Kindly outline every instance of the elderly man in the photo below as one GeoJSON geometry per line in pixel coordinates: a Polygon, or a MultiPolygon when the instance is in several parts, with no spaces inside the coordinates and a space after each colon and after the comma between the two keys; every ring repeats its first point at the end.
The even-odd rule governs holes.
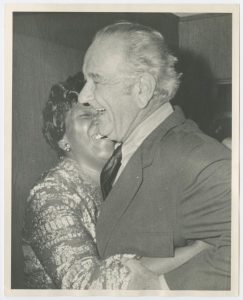
{"type": "MultiPolygon", "coordinates": [[[[105,200],[97,224],[97,243],[101,258],[120,253],[135,253],[141,256],[154,257],[173,257],[175,249],[196,240],[200,240],[212,245],[176,269],[164,274],[165,281],[170,289],[179,290],[187,289],[194,290],[223,290],[230,289],[230,249],[231,175],[230,152],[221,144],[202,133],[194,122],[186,120],[181,110],[177,107],[173,108],[169,101],[173,98],[179,85],[179,77],[174,68],[176,58],[170,54],[163,37],[159,32],[145,26],[128,22],[119,22],[104,28],[97,33],[85,56],[83,70],[87,82],[79,97],[80,102],[89,102],[98,112],[97,120],[100,134],[121,144],[101,174],[101,184],[105,200]]],[[[144,264],[150,264],[149,259],[142,259],[144,264]]]]}

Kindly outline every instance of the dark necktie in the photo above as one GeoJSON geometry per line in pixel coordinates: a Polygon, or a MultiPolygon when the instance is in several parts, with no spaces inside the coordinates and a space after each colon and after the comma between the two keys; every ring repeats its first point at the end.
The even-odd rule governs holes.
{"type": "Polygon", "coordinates": [[[101,173],[100,178],[101,192],[102,190],[103,199],[105,200],[109,193],[112,188],[112,185],[115,179],[119,169],[121,165],[122,154],[121,147],[123,146],[119,145],[114,151],[112,155],[105,165],[101,173]]]}

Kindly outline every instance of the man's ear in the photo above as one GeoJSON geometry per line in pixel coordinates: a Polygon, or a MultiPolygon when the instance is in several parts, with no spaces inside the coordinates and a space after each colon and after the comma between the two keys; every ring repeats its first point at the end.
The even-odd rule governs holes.
{"type": "Polygon", "coordinates": [[[156,81],[154,77],[150,74],[148,73],[144,73],[140,78],[138,85],[138,91],[137,104],[140,109],[145,108],[153,97],[156,85],[156,81]]]}

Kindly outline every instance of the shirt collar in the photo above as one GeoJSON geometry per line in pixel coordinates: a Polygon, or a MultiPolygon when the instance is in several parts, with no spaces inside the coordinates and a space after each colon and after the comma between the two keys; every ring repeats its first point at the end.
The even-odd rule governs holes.
{"type": "Polygon", "coordinates": [[[123,144],[122,148],[122,152],[126,152],[130,148],[138,148],[146,137],[157,127],[173,112],[173,108],[169,102],[167,102],[160,107],[147,118],[136,128],[135,129],[128,138],[123,144]]]}
{"type": "MultiPolygon", "coordinates": [[[[138,148],[142,143],[150,134],[153,130],[159,126],[173,111],[173,109],[170,103],[169,102],[164,104],[160,107],[147,118],[137,127],[123,144],[122,147],[122,155],[121,166],[117,174],[116,178],[114,182],[115,183],[117,179],[120,175],[124,169],[129,160],[136,151],[138,148]]],[[[119,145],[118,143],[117,146],[119,145]]]]}

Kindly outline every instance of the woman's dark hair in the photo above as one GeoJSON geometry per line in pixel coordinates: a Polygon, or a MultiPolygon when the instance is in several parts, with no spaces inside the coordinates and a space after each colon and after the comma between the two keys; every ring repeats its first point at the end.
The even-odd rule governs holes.
{"type": "Polygon", "coordinates": [[[60,156],[64,155],[64,151],[59,147],[58,142],[62,139],[64,135],[66,130],[65,125],[65,120],[66,114],[72,107],[72,106],[78,102],[78,95],[83,87],[84,85],[84,79],[83,74],[80,72],[75,75],[68,77],[66,81],[53,85],[50,91],[48,99],[42,113],[43,117],[43,123],[42,132],[47,142],[57,153],[60,156]]]}

